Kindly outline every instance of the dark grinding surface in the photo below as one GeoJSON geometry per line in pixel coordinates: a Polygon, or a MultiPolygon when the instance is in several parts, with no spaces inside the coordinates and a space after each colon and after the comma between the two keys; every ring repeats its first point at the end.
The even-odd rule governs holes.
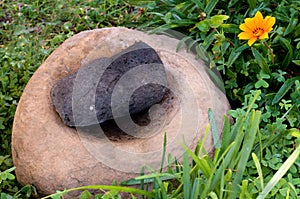
{"type": "Polygon", "coordinates": [[[146,67],[149,74],[135,74],[127,77],[129,83],[123,82],[117,95],[117,103],[114,103],[115,110],[119,112],[120,117],[128,115],[128,102],[123,96],[132,89],[132,82],[140,86],[131,93],[129,103],[129,111],[130,115],[135,114],[148,109],[153,105],[159,103],[162,99],[167,89],[164,85],[167,83],[165,70],[162,62],[160,58],[153,48],[142,42],[138,42],[128,48],[110,58],[100,58],[87,65],[82,67],[74,73],[58,81],[51,89],[51,98],[56,110],[65,124],[72,127],[76,126],[81,127],[97,124],[113,119],[111,104],[111,99],[116,85],[121,78],[131,70],[139,66],[146,67]],[[145,76],[145,80],[150,77],[155,79],[163,84],[152,83],[142,84],[145,76]],[[127,108],[127,110],[124,110],[124,102],[127,108]]]}

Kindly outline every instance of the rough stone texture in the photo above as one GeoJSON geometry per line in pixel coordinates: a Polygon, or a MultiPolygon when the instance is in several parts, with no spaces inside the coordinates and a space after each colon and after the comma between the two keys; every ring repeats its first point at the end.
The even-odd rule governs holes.
{"type": "MultiPolygon", "coordinates": [[[[111,184],[114,178],[119,182],[137,176],[142,166],[146,164],[154,168],[159,168],[162,152],[164,132],[167,134],[167,153],[171,153],[180,160],[183,152],[181,145],[184,134],[185,142],[191,149],[195,148],[199,138],[203,138],[206,126],[209,122],[207,115],[208,108],[212,108],[219,131],[221,132],[223,124],[223,117],[229,109],[229,105],[225,95],[213,84],[205,70],[206,66],[201,62],[194,59],[194,55],[187,52],[183,49],[176,53],[178,41],[162,35],[150,35],[137,31],[124,28],[109,28],[82,32],[65,41],[62,45],[53,52],[34,74],[26,87],[18,105],[13,126],[12,145],[12,151],[17,179],[21,184],[32,184],[36,186],[40,195],[52,193],[56,191],[78,186],[94,184],[111,184]],[[110,57],[139,41],[143,41],[153,48],[159,55],[165,67],[170,91],[170,95],[163,99],[159,109],[150,109],[151,122],[148,126],[136,130],[144,131],[155,130],[148,138],[125,137],[120,136],[110,141],[97,136],[92,136],[88,133],[81,133],[75,129],[64,125],[51,102],[50,90],[57,81],[73,73],[80,67],[102,57],[110,57]]],[[[204,145],[207,151],[213,150],[213,142],[211,134],[209,134],[204,145]]]]}
{"type": "MultiPolygon", "coordinates": [[[[57,111],[65,124],[72,127],[77,126],[83,127],[105,122],[114,118],[111,107],[111,99],[114,88],[117,83],[128,71],[146,64],[147,70],[151,76],[151,71],[155,71],[156,75],[151,77],[166,84],[167,80],[163,64],[155,50],[143,42],[138,42],[128,48],[110,58],[103,58],[97,59],[90,64],[80,68],[80,75],[78,71],[58,81],[51,90],[51,99],[57,111]],[[75,83],[82,86],[75,92],[73,88],[75,83]],[[77,109],[76,123],[73,115],[73,109],[77,109]]],[[[147,109],[161,101],[167,89],[162,85],[150,83],[140,87],[134,91],[129,101],[118,100],[114,107],[119,113],[119,117],[123,117],[127,115],[128,103],[129,105],[129,114],[132,115],[147,109]],[[120,103],[126,103],[125,106],[120,103]]],[[[121,85],[123,92],[128,91],[131,84],[139,84],[130,77],[121,85]]],[[[121,91],[116,98],[121,99],[123,94],[121,91]]]]}

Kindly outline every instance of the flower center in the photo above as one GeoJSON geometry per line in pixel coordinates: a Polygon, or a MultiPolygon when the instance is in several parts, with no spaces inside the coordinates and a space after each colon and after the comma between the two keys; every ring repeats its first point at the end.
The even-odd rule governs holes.
{"type": "Polygon", "coordinates": [[[261,36],[264,32],[265,31],[261,28],[259,27],[257,28],[253,31],[253,35],[257,37],[261,36]]]}

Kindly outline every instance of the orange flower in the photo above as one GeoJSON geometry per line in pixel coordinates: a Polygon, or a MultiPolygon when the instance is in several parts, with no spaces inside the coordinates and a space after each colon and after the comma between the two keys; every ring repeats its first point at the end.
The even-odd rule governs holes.
{"type": "Polygon", "coordinates": [[[273,28],[272,27],[275,23],[275,17],[266,16],[265,20],[263,17],[263,16],[260,11],[257,11],[257,12],[253,18],[247,18],[245,19],[245,23],[242,24],[238,27],[245,32],[241,32],[238,36],[240,40],[248,40],[248,45],[250,46],[258,39],[266,39],[269,37],[268,34],[273,28]]]}

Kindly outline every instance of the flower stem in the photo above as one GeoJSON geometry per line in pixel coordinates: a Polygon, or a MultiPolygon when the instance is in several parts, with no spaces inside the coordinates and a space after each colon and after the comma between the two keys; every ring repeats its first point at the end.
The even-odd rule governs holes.
{"type": "Polygon", "coordinates": [[[273,50],[264,40],[263,44],[270,50],[271,57],[271,61],[273,65],[274,63],[274,57],[273,50]]]}

